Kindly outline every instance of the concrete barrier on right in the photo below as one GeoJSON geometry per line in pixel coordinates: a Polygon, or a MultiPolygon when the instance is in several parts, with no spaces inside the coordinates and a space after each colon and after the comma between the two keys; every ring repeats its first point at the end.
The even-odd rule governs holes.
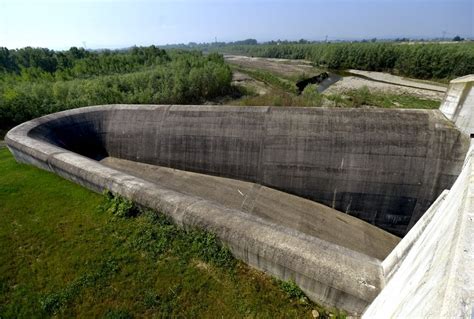
{"type": "MultiPolygon", "coordinates": [[[[443,192],[430,208],[382,263],[386,285],[364,313],[363,318],[474,318],[474,157],[474,142],[471,138],[471,146],[464,163],[461,173],[450,190],[443,192]]],[[[440,110],[463,132],[473,137],[474,129],[474,75],[469,75],[452,81],[440,110]]]]}
{"type": "Polygon", "coordinates": [[[474,75],[468,75],[451,81],[444,100],[440,108],[441,112],[449,119],[453,121],[460,130],[467,134],[474,134],[474,75]]]}

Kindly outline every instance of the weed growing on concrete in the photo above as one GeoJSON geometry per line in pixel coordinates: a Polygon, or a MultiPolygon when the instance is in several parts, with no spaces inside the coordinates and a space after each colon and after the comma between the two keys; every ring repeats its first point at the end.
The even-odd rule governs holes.
{"type": "Polygon", "coordinates": [[[104,199],[103,203],[98,207],[99,211],[104,213],[108,213],[120,218],[125,217],[125,218],[130,217],[137,216],[139,212],[139,208],[131,201],[125,198],[118,196],[113,195],[110,191],[106,190],[102,193],[104,194],[104,199]]]}
{"type": "Polygon", "coordinates": [[[306,295],[296,283],[291,279],[287,281],[280,280],[273,277],[274,283],[286,294],[289,299],[309,308],[314,308],[318,314],[318,318],[324,319],[325,318],[332,318],[341,319],[346,318],[346,313],[333,309],[330,310],[326,308],[320,306],[316,306],[310,302],[306,295]]]}
{"type": "Polygon", "coordinates": [[[290,299],[293,299],[298,300],[304,303],[308,302],[308,300],[306,296],[299,286],[292,280],[291,279],[288,281],[284,281],[276,279],[278,285],[287,295],[290,299]]]}

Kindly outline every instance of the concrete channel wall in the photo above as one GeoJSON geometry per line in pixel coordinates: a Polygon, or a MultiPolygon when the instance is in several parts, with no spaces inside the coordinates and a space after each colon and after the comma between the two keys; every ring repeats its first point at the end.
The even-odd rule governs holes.
{"type": "Polygon", "coordinates": [[[86,108],[79,111],[70,111],[37,127],[30,132],[30,136],[94,159],[112,157],[183,170],[253,182],[318,202],[368,222],[402,237],[443,190],[450,187],[459,173],[469,142],[439,111],[407,110],[243,107],[217,106],[117,106],[86,108]]]}
{"type": "Polygon", "coordinates": [[[451,189],[443,193],[423,217],[411,230],[389,256],[382,263],[387,284],[364,314],[363,318],[472,318],[473,314],[474,288],[474,143],[466,158],[463,170],[451,189]]]}
{"type": "MultiPolygon", "coordinates": [[[[235,256],[249,264],[283,279],[293,279],[313,300],[360,315],[386,284],[385,271],[390,267],[393,279],[400,268],[401,259],[394,258],[388,267],[382,259],[344,244],[354,239],[353,230],[360,229],[368,241],[396,244],[391,235],[356,219],[352,215],[398,233],[405,233],[443,191],[451,186],[461,170],[470,139],[457,130],[439,111],[405,110],[243,107],[215,106],[176,106],[112,105],[83,108],[53,114],[27,122],[8,132],[5,142],[18,161],[32,164],[55,173],[96,191],[107,189],[171,216],[175,222],[186,227],[199,227],[216,233],[231,249],[235,256]],[[305,232],[298,228],[202,197],[184,193],[106,165],[107,159],[114,158],[244,181],[268,187],[269,198],[274,198],[278,190],[299,196],[313,200],[327,205],[324,214],[332,221],[343,216],[347,226],[338,232],[347,236],[340,242],[305,232]]],[[[268,213],[278,213],[267,206],[268,213]]],[[[402,251],[412,251],[408,244],[402,251]]],[[[331,228],[332,222],[323,225],[331,228]]]]}

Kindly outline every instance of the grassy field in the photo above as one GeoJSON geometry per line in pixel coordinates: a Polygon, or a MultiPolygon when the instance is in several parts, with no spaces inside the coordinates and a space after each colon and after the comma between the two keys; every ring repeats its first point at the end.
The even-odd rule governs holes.
{"type": "Polygon", "coordinates": [[[132,203],[116,198],[105,198],[52,174],[29,166],[16,163],[6,148],[0,148],[0,296],[0,318],[31,318],[60,317],[103,318],[166,317],[191,318],[312,318],[312,311],[317,310],[321,317],[329,317],[329,312],[308,301],[294,284],[278,281],[233,259],[227,249],[221,246],[212,234],[197,231],[187,232],[170,223],[161,215],[150,212],[137,212],[132,203]]]}

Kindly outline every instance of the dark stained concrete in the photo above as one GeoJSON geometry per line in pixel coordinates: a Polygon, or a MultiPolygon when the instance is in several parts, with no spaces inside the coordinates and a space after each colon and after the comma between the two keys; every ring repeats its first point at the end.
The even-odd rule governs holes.
{"type": "Polygon", "coordinates": [[[110,109],[85,112],[46,123],[33,131],[32,135],[96,160],[108,156],[183,170],[253,182],[313,200],[366,221],[398,235],[404,235],[443,190],[450,187],[459,172],[470,141],[436,110],[403,110],[247,107],[209,106],[158,106],[153,108],[123,109],[110,109]]]}

